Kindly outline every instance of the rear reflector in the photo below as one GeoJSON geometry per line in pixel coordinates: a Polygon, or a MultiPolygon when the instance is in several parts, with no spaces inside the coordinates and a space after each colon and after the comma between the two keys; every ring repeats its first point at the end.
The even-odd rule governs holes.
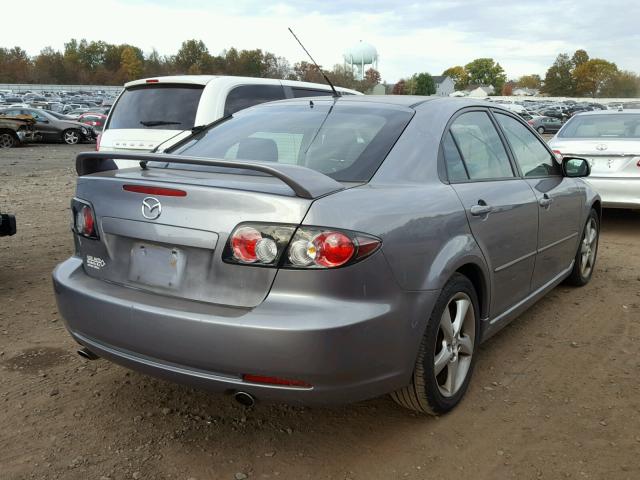
{"type": "Polygon", "coordinates": [[[287,379],[275,377],[257,375],[247,374],[242,375],[243,381],[251,383],[265,384],[287,386],[299,387],[304,388],[310,388],[313,386],[303,381],[297,380],[287,379]]]}
{"type": "Polygon", "coordinates": [[[139,185],[124,185],[123,188],[126,191],[151,195],[161,196],[184,197],[188,194],[185,191],[176,189],[139,185]]]}

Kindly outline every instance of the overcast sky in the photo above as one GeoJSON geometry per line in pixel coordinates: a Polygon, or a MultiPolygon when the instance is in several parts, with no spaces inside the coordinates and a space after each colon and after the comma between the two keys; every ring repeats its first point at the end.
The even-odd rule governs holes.
{"type": "Polygon", "coordinates": [[[20,46],[34,55],[47,45],[62,50],[64,42],[73,37],[137,45],[147,53],[154,47],[162,54],[175,54],[184,39],[202,39],[214,55],[231,46],[241,49],[259,48],[285,57],[292,63],[306,58],[286,29],[291,26],[319,62],[326,67],[342,62],[342,52],[361,40],[374,44],[379,53],[379,69],[384,80],[392,82],[416,72],[427,71],[436,76],[452,65],[463,65],[477,57],[492,57],[501,63],[510,79],[533,72],[543,75],[558,53],[583,48],[592,56],[614,61],[620,68],[640,72],[640,0],[519,0],[444,0],[402,3],[391,0],[326,0],[318,2],[303,0],[274,2],[251,0],[215,1],[195,0],[102,0],[94,3],[83,0],[30,0],[23,21],[3,21],[0,30],[0,47],[20,46]]]}

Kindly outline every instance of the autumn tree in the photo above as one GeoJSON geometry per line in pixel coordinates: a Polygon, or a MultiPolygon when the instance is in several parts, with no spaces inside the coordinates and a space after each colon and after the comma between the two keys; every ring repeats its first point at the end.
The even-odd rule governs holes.
{"type": "Polygon", "coordinates": [[[424,72],[422,73],[414,75],[416,85],[415,92],[416,95],[432,95],[436,93],[436,87],[433,78],[429,73],[424,72]]]}
{"type": "Polygon", "coordinates": [[[588,53],[584,50],[583,49],[579,49],[574,52],[574,53],[571,59],[574,68],[576,68],[590,60],[588,53]]]}
{"type": "Polygon", "coordinates": [[[64,59],[62,54],[50,47],[44,47],[34,59],[33,77],[33,81],[37,83],[64,83],[67,81],[67,77],[64,64],[64,59]]]}
{"type": "Polygon", "coordinates": [[[455,66],[449,68],[442,73],[443,76],[449,76],[455,83],[455,90],[463,90],[468,87],[469,81],[469,76],[467,72],[464,67],[460,66],[455,66]]]}
{"type": "Polygon", "coordinates": [[[210,56],[208,49],[202,40],[191,39],[183,42],[173,60],[177,69],[182,73],[197,74],[205,73],[209,64],[210,56]]]}
{"type": "Polygon", "coordinates": [[[541,87],[542,82],[541,77],[537,74],[533,74],[527,75],[522,76],[515,82],[515,86],[521,88],[538,89],[538,91],[541,87]]]}
{"type": "Polygon", "coordinates": [[[639,76],[632,72],[626,71],[619,71],[613,80],[602,92],[603,96],[626,98],[637,98],[640,94],[640,76],[639,76]]]}
{"type": "Polygon", "coordinates": [[[121,68],[126,76],[126,81],[134,80],[135,79],[140,78],[143,70],[143,64],[133,48],[128,46],[123,49],[121,56],[121,68]]]}
{"type": "Polygon", "coordinates": [[[377,85],[381,83],[381,77],[380,73],[376,70],[371,68],[366,71],[364,75],[364,79],[362,82],[362,89],[367,92],[377,85]]]}
{"type": "Polygon", "coordinates": [[[506,76],[502,67],[491,58],[478,58],[469,63],[464,67],[469,76],[469,84],[486,85],[492,85],[496,92],[500,92],[506,81],[506,76]]]}
{"type": "Polygon", "coordinates": [[[573,63],[567,54],[563,53],[558,55],[550,68],[546,72],[543,92],[552,96],[569,96],[574,94],[574,81],[572,73],[573,63]]]}
{"type": "Polygon", "coordinates": [[[573,72],[576,88],[576,94],[582,96],[582,95],[596,97],[607,91],[611,91],[618,73],[618,69],[615,63],[609,62],[605,60],[595,58],[578,65],[573,72]]]}
{"type": "Polygon", "coordinates": [[[501,91],[501,95],[504,96],[513,96],[514,82],[511,81],[504,84],[501,91]]]}
{"type": "Polygon", "coordinates": [[[406,82],[404,79],[400,79],[394,86],[392,90],[392,94],[397,95],[401,95],[405,94],[405,86],[406,82]]]}

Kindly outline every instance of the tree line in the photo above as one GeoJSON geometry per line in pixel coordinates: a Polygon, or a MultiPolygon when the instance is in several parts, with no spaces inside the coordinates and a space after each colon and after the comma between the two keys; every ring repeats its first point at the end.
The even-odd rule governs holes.
{"type": "MultiPolygon", "coordinates": [[[[71,39],[60,52],[48,46],[31,58],[21,47],[0,48],[0,83],[73,84],[120,85],[134,79],[165,75],[188,74],[214,74],[286,79],[323,83],[323,76],[314,65],[304,61],[291,65],[285,58],[260,49],[248,50],[227,49],[218,55],[211,54],[202,40],[186,40],[175,55],[161,55],[155,49],[145,55],[140,48],[127,44],[114,45],[104,42],[71,39]]],[[[452,66],[442,73],[454,79],[456,91],[479,85],[492,85],[496,95],[510,95],[515,88],[524,87],[538,90],[550,96],[629,97],[640,97],[640,76],[632,72],[619,69],[615,63],[600,58],[591,58],[582,48],[571,56],[566,53],[559,54],[542,79],[538,74],[527,75],[508,81],[502,66],[492,58],[478,58],[464,65],[452,66]]],[[[358,80],[351,68],[336,64],[328,73],[334,84],[364,92],[381,82],[380,73],[373,69],[366,71],[364,80],[358,80]]],[[[432,95],[437,89],[430,73],[422,72],[400,80],[393,86],[392,94],[432,95]]]]}
{"type": "MultiPolygon", "coordinates": [[[[139,47],[127,44],[116,45],[103,42],[71,39],[60,52],[48,46],[31,58],[21,47],[0,48],[0,83],[70,84],[119,85],[131,80],[147,77],[186,74],[214,74],[286,79],[324,83],[322,75],[314,65],[303,61],[291,65],[285,58],[260,49],[250,50],[238,50],[232,47],[218,55],[212,55],[202,40],[185,40],[175,55],[161,55],[154,49],[146,56],[139,47]]],[[[336,64],[328,73],[334,84],[365,92],[380,82],[380,75],[374,68],[366,72],[364,80],[357,79],[352,70],[336,64]]]]}
{"type": "Polygon", "coordinates": [[[472,85],[494,85],[496,95],[511,95],[515,88],[528,88],[538,90],[542,93],[551,96],[584,97],[610,97],[631,98],[640,96],[640,76],[632,72],[619,69],[615,63],[600,58],[591,58],[585,50],[579,49],[571,56],[566,53],[559,54],[554,62],[547,70],[543,80],[539,74],[525,75],[517,79],[508,81],[500,64],[489,58],[477,59],[467,65],[450,67],[442,73],[451,77],[455,82],[457,90],[462,90],[472,85]]]}

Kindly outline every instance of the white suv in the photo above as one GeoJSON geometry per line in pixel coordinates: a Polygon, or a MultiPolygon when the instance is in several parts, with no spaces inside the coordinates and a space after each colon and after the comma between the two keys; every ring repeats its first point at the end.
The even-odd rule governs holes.
{"type": "MultiPolygon", "coordinates": [[[[112,108],[97,147],[99,151],[150,151],[162,143],[161,150],[189,135],[192,128],[204,125],[248,107],[261,103],[289,98],[321,96],[332,95],[329,85],[284,80],[227,76],[188,75],[160,77],[137,80],[127,83],[112,108]]],[[[342,95],[361,95],[358,91],[342,88],[336,88],[342,95]]]]}

